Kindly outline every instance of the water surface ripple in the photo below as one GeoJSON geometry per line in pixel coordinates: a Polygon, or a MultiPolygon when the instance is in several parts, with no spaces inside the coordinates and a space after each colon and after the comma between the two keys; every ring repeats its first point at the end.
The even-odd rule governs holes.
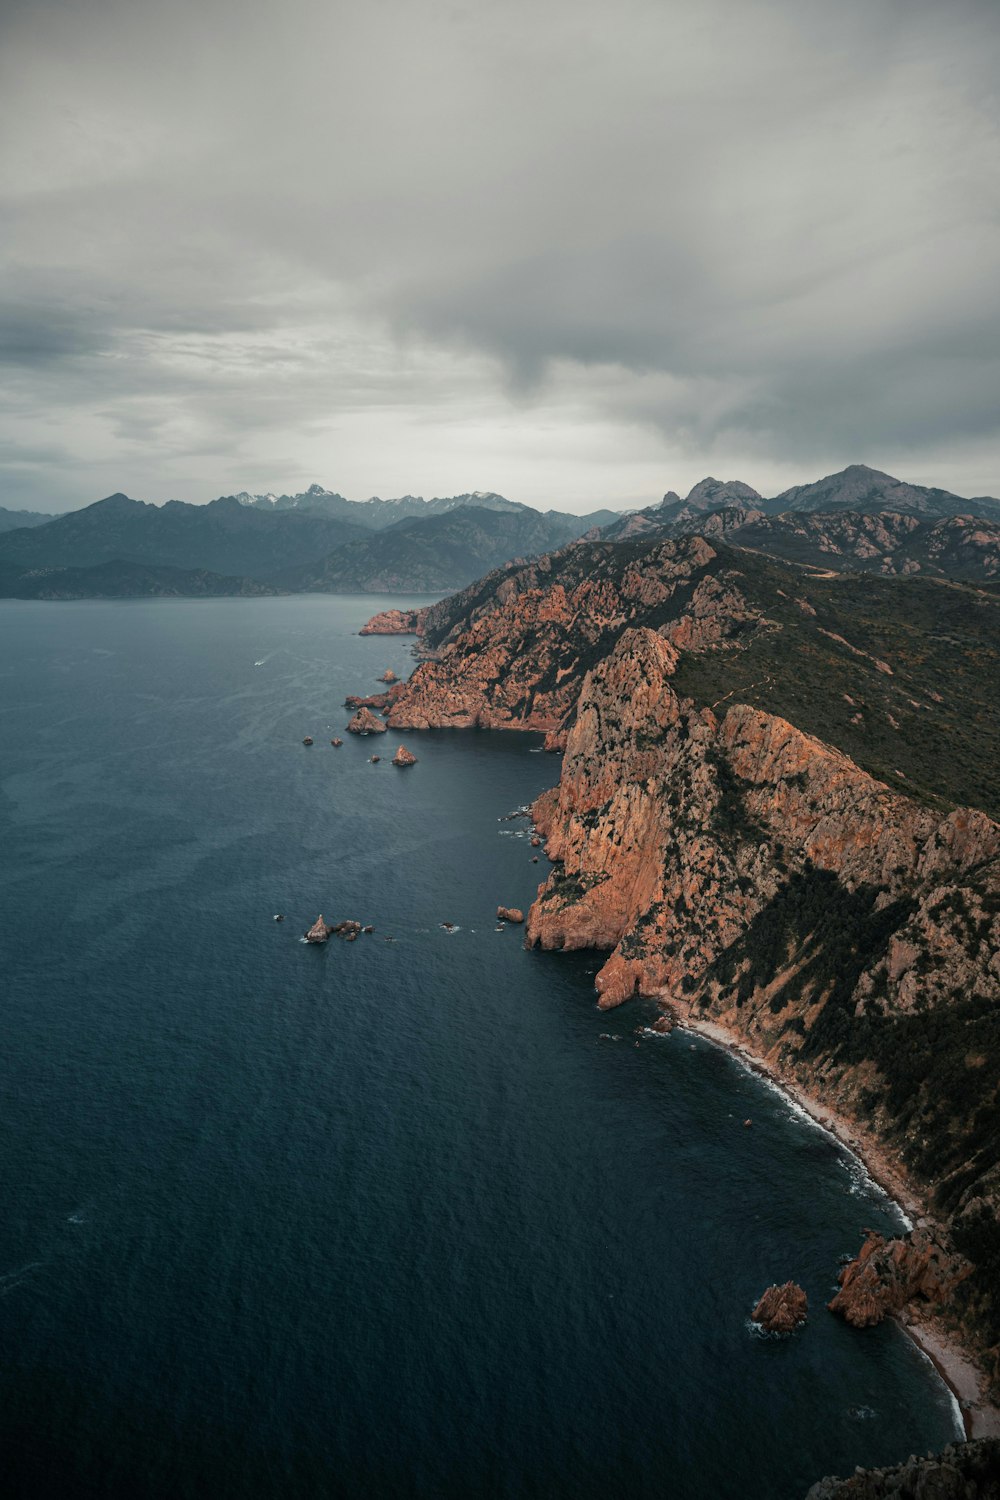
{"type": "Polygon", "coordinates": [[[0,811],[3,993],[0,1439],[5,1495],[270,1500],[325,1496],[579,1500],[609,1496],[794,1500],[820,1474],[903,1458],[955,1435],[950,1399],[923,1358],[893,1327],[855,1334],[823,1312],[840,1254],[856,1249],[861,1228],[896,1220],[841,1150],[723,1052],[688,1037],[636,1038],[648,1012],[638,1003],[601,1017],[590,989],[597,956],[525,954],[518,929],[495,930],[496,903],[527,905],[540,876],[522,823],[498,820],[553,782],[559,767],[531,735],[433,733],[407,737],[420,763],[405,773],[388,764],[399,735],[372,744],[342,735],[346,692],[373,691],[383,668],[410,670],[409,641],[353,635],[381,599],[292,599],[0,605],[0,811]],[[803,1334],[783,1342],[754,1336],[747,1322],[756,1294],[791,1275],[804,1284],[815,1314],[803,1334]],[[375,936],[313,950],[298,940],[318,912],[375,923],[375,936]]]}

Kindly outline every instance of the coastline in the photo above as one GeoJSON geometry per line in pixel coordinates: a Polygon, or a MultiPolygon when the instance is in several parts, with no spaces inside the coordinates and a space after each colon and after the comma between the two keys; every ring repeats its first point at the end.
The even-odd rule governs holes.
{"type": "MultiPolygon", "coordinates": [[[[744,1039],[720,1023],[693,1015],[689,1004],[664,995],[663,999],[680,1028],[728,1050],[743,1065],[781,1092],[860,1162],[870,1180],[896,1204],[909,1228],[921,1223],[932,1227],[935,1222],[878,1140],[782,1075],[748,1047],[744,1039]]],[[[895,1322],[929,1360],[952,1395],[967,1440],[985,1437],[1000,1437],[1000,1407],[982,1395],[982,1372],[959,1337],[929,1310],[915,1310],[912,1305],[895,1322]]]]}

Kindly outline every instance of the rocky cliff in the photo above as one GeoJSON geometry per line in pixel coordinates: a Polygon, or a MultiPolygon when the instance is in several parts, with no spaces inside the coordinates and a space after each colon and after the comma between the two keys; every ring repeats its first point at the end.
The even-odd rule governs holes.
{"type": "Polygon", "coordinates": [[[629,629],[584,681],[557,788],[541,797],[533,812],[555,866],[527,916],[529,946],[611,949],[595,983],[602,1008],[643,993],[679,1014],[709,1018],[746,1042],[776,1073],[811,1092],[862,1128],[874,1128],[949,1227],[948,1236],[983,1272],[956,1293],[972,1327],[995,1347],[1000,1195],[1000,1034],[1000,828],[979,810],[959,807],[945,814],[893,792],[836,750],[774,715],[740,704],[700,708],[675,690],[679,650],[649,628],[629,629]]]}
{"type": "MultiPolygon", "coordinates": [[[[944,1301],[996,1372],[1000,1339],[1000,830],[988,814],[1000,806],[1000,766],[986,748],[1000,741],[1000,600],[979,588],[927,580],[806,574],[796,566],[697,535],[664,541],[586,539],[526,565],[508,565],[422,613],[424,664],[390,692],[389,723],[394,728],[483,727],[544,730],[548,747],[565,751],[560,782],[533,809],[554,867],[527,916],[528,945],[606,950],[596,987],[602,1007],[644,994],[678,1016],[704,1019],[745,1042],[773,1071],[876,1137],[940,1222],[942,1264],[970,1263],[973,1273],[945,1282],[905,1276],[918,1295],[944,1301]]],[[[912,1269],[914,1247],[890,1248],[853,1282],[859,1297],[881,1265],[912,1269]]]]}
{"type": "Polygon", "coordinates": [[[1000,698],[990,684],[1000,665],[1000,596],[920,578],[822,577],[700,535],[664,541],[581,541],[526,565],[509,565],[420,613],[422,663],[395,698],[389,723],[395,729],[474,726],[543,730],[558,749],[571,722],[585,673],[605,657],[626,629],[644,624],[681,652],[676,681],[680,693],[706,705],[741,702],[779,716],[838,748],[880,780],[909,795],[1000,811],[1000,761],[981,752],[984,743],[1000,743],[1000,698]]]}

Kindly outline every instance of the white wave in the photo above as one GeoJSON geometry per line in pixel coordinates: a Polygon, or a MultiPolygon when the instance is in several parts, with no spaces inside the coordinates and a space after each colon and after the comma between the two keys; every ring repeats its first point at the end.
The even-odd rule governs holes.
{"type": "MultiPolygon", "coordinates": [[[[781,1100],[789,1119],[806,1125],[819,1132],[837,1147],[842,1166],[851,1174],[852,1182],[847,1191],[856,1195],[868,1195],[881,1199],[895,1211],[907,1233],[915,1227],[913,1221],[905,1209],[892,1194],[872,1177],[863,1159],[832,1129],[820,1121],[776,1080],[756,1067],[741,1051],[726,1046],[724,1050],[762,1085],[781,1100]]],[[[723,1046],[710,1037],[701,1037],[714,1045],[723,1046]]]]}

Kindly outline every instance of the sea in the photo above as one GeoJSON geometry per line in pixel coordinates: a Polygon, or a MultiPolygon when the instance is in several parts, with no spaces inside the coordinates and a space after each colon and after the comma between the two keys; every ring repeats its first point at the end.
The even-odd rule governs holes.
{"type": "Polygon", "coordinates": [[[520,811],[559,776],[536,734],[439,731],[358,739],[346,733],[345,694],[376,692],[381,672],[412,670],[411,638],[358,637],[365,617],[400,597],[311,597],[0,604],[0,1492],[6,1497],[286,1500],[371,1496],[388,1500],[665,1500],[797,1500],[817,1478],[934,1449],[961,1434],[954,1402],[925,1357],[894,1325],[854,1332],[826,1311],[841,1260],[857,1251],[864,1227],[895,1228],[900,1215],[847,1152],[726,1051],[683,1031],[651,1036],[648,1002],[599,1013],[592,986],[600,955],[525,952],[522,927],[496,924],[497,904],[527,907],[548,867],[520,811]],[[810,1321],[791,1338],[762,1337],[749,1315],[766,1286],[793,1278],[808,1291],[810,1321]],[[302,935],[318,916],[372,925],[371,935],[309,947],[302,935]],[[419,758],[407,771],[389,763],[401,739],[419,758]]]}

